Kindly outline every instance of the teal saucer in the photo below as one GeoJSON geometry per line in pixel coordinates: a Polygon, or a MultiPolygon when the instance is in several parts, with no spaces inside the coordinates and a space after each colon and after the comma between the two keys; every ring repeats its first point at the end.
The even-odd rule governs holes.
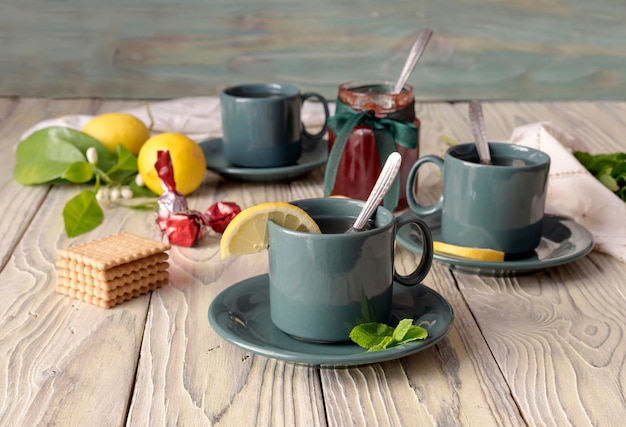
{"type": "MultiPolygon", "coordinates": [[[[435,253],[433,259],[446,265],[451,269],[466,273],[500,277],[527,274],[543,269],[562,265],[576,260],[588,254],[593,248],[593,238],[590,232],[582,226],[571,219],[560,216],[546,214],[544,218],[543,234],[540,243],[533,253],[513,259],[505,258],[505,262],[490,262],[465,259],[443,254],[435,253]]],[[[421,235],[409,227],[405,227],[397,233],[397,240],[399,244],[416,253],[421,253],[421,235]]],[[[431,229],[433,241],[442,241],[441,234],[441,214],[434,214],[423,218],[431,229]]]]}
{"type": "Polygon", "coordinates": [[[200,142],[199,144],[203,151],[208,169],[217,173],[226,178],[238,181],[259,182],[267,182],[288,181],[300,177],[325,164],[328,158],[328,142],[324,140],[319,141],[310,149],[303,149],[301,156],[296,165],[267,168],[251,168],[239,167],[229,164],[224,157],[221,137],[200,142]]]}
{"type": "Polygon", "coordinates": [[[430,347],[443,338],[451,327],[454,315],[452,307],[440,294],[423,285],[408,287],[394,283],[393,307],[392,316],[395,323],[404,318],[412,318],[416,324],[428,329],[428,338],[380,351],[370,352],[350,342],[338,344],[321,344],[301,341],[293,338],[275,327],[270,319],[269,294],[269,276],[265,274],[241,281],[227,288],[218,295],[210,305],[208,315],[211,326],[226,341],[253,353],[298,364],[314,366],[322,368],[354,366],[391,360],[410,355],[430,347]]]}

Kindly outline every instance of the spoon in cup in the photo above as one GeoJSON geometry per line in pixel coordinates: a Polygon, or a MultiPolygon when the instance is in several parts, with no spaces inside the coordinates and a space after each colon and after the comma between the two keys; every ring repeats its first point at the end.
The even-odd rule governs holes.
{"type": "Polygon", "coordinates": [[[345,233],[353,233],[362,231],[368,221],[388,191],[398,173],[401,163],[401,156],[398,152],[394,152],[389,155],[377,180],[362,209],[354,223],[345,233]]]}
{"type": "Polygon", "coordinates": [[[471,124],[480,161],[480,163],[489,165],[492,164],[486,132],[484,117],[481,105],[478,101],[471,101],[469,104],[469,115],[471,124]]]}
{"type": "Polygon", "coordinates": [[[394,87],[392,94],[399,94],[401,91],[416,65],[423,53],[433,33],[433,30],[427,28],[421,32],[411,47],[410,51],[401,73],[394,87]]]}

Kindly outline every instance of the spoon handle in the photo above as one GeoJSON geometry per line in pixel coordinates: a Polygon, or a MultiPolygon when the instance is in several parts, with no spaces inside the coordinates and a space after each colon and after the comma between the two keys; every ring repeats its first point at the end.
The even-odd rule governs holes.
{"type": "Polygon", "coordinates": [[[434,31],[428,28],[423,30],[413,44],[411,48],[403,69],[395,86],[392,94],[396,94],[400,93],[418,61],[422,55],[434,31]]]}
{"type": "Polygon", "coordinates": [[[476,101],[471,101],[469,104],[469,114],[474,136],[476,141],[476,145],[479,157],[481,163],[486,164],[491,164],[491,161],[483,113],[480,102],[476,101]]]}
{"type": "Polygon", "coordinates": [[[380,203],[389,189],[398,173],[401,163],[401,156],[398,152],[394,152],[389,155],[377,180],[374,187],[354,224],[352,228],[358,230],[362,229],[380,203]]]}

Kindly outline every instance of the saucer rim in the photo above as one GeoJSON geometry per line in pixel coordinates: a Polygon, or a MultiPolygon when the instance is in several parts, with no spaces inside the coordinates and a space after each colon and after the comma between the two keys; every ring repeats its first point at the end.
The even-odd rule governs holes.
{"type": "MultiPolygon", "coordinates": [[[[433,259],[457,271],[488,276],[504,276],[528,274],[547,268],[563,265],[577,260],[587,255],[593,250],[594,242],[592,234],[583,226],[571,218],[561,215],[545,213],[546,217],[554,218],[570,229],[575,228],[587,238],[581,241],[584,246],[572,253],[560,256],[539,260],[532,261],[527,259],[512,260],[500,262],[463,259],[434,252],[433,259]],[[571,228],[566,222],[572,223],[571,228]]],[[[399,230],[397,237],[398,243],[408,250],[419,253],[406,235],[406,230],[399,230]]],[[[436,213],[422,217],[426,221],[435,219],[439,214],[436,213]]],[[[432,230],[440,230],[441,226],[439,224],[430,226],[432,230]]]]}
{"type": "MultiPolygon", "coordinates": [[[[311,366],[319,368],[332,368],[357,366],[393,360],[419,352],[433,346],[446,336],[450,330],[454,322],[455,313],[450,303],[438,292],[422,283],[411,287],[403,286],[394,281],[394,286],[410,289],[417,289],[421,287],[433,297],[440,301],[438,313],[444,320],[449,319],[437,335],[430,335],[426,340],[416,341],[404,344],[381,351],[369,352],[353,343],[323,344],[305,343],[320,348],[330,348],[334,346],[349,346],[354,348],[354,353],[347,354],[317,353],[312,354],[301,351],[285,349],[274,346],[261,346],[250,341],[223,325],[220,319],[228,308],[223,301],[234,292],[244,292],[239,288],[255,287],[259,289],[254,292],[262,291],[264,287],[269,287],[269,274],[266,273],[248,278],[235,283],[218,293],[209,306],[208,313],[209,323],[216,333],[229,343],[255,354],[274,359],[301,365],[311,366]]],[[[274,327],[277,333],[283,334],[289,340],[295,344],[302,343],[274,327]]],[[[267,307],[269,311],[269,301],[265,299],[267,307]]]]}
{"type": "Polygon", "coordinates": [[[295,165],[263,168],[253,168],[239,167],[228,163],[223,156],[223,139],[219,137],[204,140],[198,143],[203,150],[216,150],[220,161],[224,161],[225,165],[215,163],[215,152],[213,156],[205,156],[205,161],[207,169],[229,178],[241,181],[256,181],[265,182],[278,181],[296,178],[322,166],[328,161],[328,140],[324,138],[318,141],[314,149],[309,151],[303,150],[300,158],[295,165]]]}

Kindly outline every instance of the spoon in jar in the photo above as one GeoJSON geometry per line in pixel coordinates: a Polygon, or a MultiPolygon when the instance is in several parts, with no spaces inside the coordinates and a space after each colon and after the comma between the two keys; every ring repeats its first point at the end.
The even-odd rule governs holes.
{"type": "Polygon", "coordinates": [[[402,90],[404,86],[424,51],[434,31],[430,29],[424,29],[419,35],[413,44],[410,50],[409,55],[404,65],[403,69],[395,86],[394,87],[392,94],[399,94],[402,90]]]}
{"type": "Polygon", "coordinates": [[[388,191],[398,173],[401,162],[401,156],[398,152],[394,152],[389,155],[377,180],[368,198],[353,225],[344,233],[353,233],[362,231],[368,221],[388,191]]]}
{"type": "Polygon", "coordinates": [[[479,157],[480,163],[489,165],[492,164],[488,142],[486,134],[486,131],[483,113],[481,105],[478,101],[471,101],[469,104],[469,116],[473,131],[475,142],[479,157]]]}

